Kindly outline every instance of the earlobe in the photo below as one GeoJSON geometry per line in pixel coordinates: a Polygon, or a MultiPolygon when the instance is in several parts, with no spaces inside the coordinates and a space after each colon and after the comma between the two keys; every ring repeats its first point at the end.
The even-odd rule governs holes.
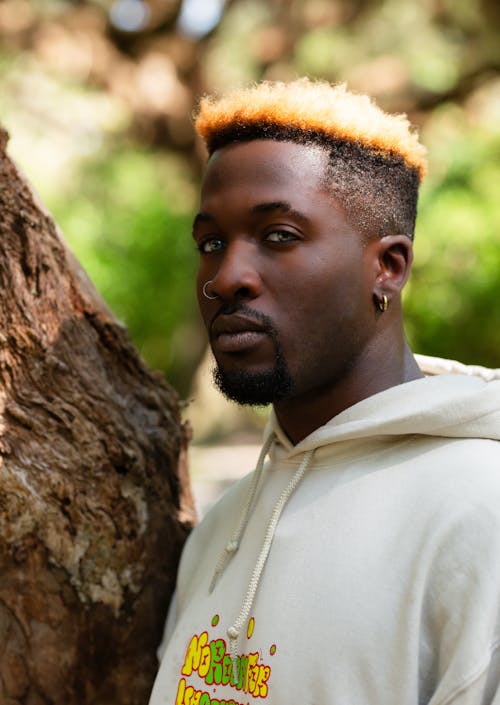
{"type": "Polygon", "coordinates": [[[406,235],[384,236],[375,243],[376,269],[376,275],[373,294],[378,307],[380,311],[385,311],[393,298],[399,296],[409,276],[413,257],[413,243],[406,235]]]}

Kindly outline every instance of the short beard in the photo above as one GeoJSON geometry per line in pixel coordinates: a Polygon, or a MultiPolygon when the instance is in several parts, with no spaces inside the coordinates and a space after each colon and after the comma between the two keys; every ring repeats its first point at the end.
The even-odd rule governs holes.
{"type": "Polygon", "coordinates": [[[244,369],[228,372],[218,366],[213,371],[213,378],[216,385],[226,398],[241,405],[264,406],[289,397],[293,388],[293,382],[285,360],[281,354],[277,354],[275,366],[268,370],[261,372],[249,372],[244,369]]]}
{"type": "Polygon", "coordinates": [[[243,312],[265,324],[265,331],[273,341],[275,349],[275,363],[273,367],[262,372],[249,372],[244,368],[233,371],[226,371],[218,364],[213,371],[213,378],[216,385],[226,398],[241,405],[264,406],[289,397],[293,390],[293,381],[285,359],[283,355],[276,330],[271,319],[264,315],[254,311],[245,305],[224,305],[219,312],[227,314],[237,312],[243,312]]]}

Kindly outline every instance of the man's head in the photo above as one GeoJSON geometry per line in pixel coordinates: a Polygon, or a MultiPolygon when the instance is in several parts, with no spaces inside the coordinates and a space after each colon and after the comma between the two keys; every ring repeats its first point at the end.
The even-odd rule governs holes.
{"type": "Polygon", "coordinates": [[[210,156],[202,190],[201,209],[195,221],[194,233],[201,255],[198,283],[200,306],[218,365],[217,380],[225,394],[243,403],[267,403],[297,397],[334,385],[352,371],[386,325],[380,321],[385,296],[394,309],[388,317],[397,316],[399,293],[408,275],[418,184],[426,169],[423,151],[404,118],[385,115],[365,97],[350,94],[343,88],[301,80],[291,84],[263,84],[216,101],[204,99],[195,125],[207,144],[210,156]]]}
{"type": "Polygon", "coordinates": [[[349,93],[343,84],[335,86],[322,82],[312,82],[305,78],[289,83],[261,83],[252,88],[236,91],[221,99],[202,99],[195,126],[205,141],[210,155],[229,144],[261,139],[269,139],[321,146],[329,156],[324,176],[332,193],[338,200],[352,223],[366,236],[380,237],[392,234],[405,234],[413,238],[419,183],[426,173],[425,151],[405,116],[385,114],[366,96],[349,93]]]}

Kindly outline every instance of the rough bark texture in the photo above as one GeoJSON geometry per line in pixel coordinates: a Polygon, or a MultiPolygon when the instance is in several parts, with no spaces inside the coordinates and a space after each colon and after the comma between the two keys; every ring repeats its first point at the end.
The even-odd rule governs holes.
{"type": "Polygon", "coordinates": [[[143,705],[147,701],[157,665],[155,655],[173,586],[180,550],[193,518],[184,462],[178,459],[188,437],[179,420],[177,395],[160,377],[146,370],[124,330],[113,318],[66,247],[55,226],[5,152],[7,134],[0,133],[0,705],[143,705]]]}

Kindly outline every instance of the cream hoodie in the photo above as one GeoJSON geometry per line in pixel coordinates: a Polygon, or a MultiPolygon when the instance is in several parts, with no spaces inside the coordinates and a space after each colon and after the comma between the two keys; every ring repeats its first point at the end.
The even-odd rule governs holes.
{"type": "Polygon", "coordinates": [[[270,703],[284,705],[500,705],[500,373],[429,358],[418,358],[420,366],[431,376],[388,389],[347,409],[293,447],[271,414],[260,468],[232,487],[192,533],[184,550],[177,585],[177,597],[168,620],[162,661],[149,705],[210,705],[270,703]]]}

